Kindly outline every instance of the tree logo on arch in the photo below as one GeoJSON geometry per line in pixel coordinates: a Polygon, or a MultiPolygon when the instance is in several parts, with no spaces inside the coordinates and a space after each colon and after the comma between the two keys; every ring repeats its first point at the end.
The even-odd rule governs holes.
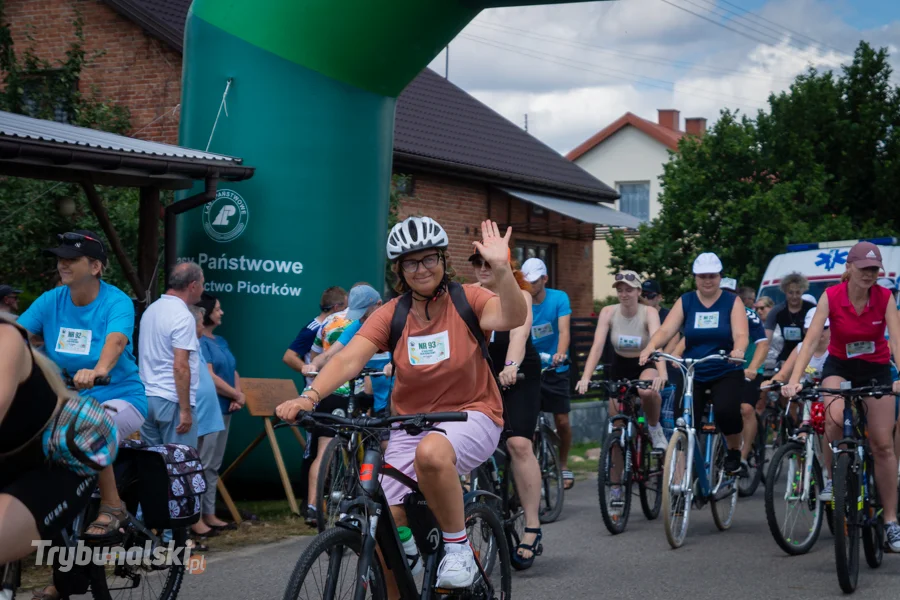
{"type": "Polygon", "coordinates": [[[224,243],[230,242],[238,238],[246,229],[249,219],[249,212],[246,201],[236,191],[225,189],[219,189],[214,200],[205,205],[202,214],[202,221],[205,232],[214,241],[224,243]]]}

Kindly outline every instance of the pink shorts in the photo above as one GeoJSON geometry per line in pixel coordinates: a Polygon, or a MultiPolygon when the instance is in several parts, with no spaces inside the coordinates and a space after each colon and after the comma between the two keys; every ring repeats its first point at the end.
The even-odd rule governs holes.
{"type": "MultiPolygon", "coordinates": [[[[403,431],[398,430],[392,431],[383,461],[412,478],[417,480],[414,466],[415,453],[419,443],[428,433],[436,433],[446,437],[454,449],[457,458],[456,469],[462,475],[467,474],[486,461],[497,448],[502,428],[497,425],[487,416],[481,412],[466,411],[469,419],[464,422],[450,422],[437,424],[447,432],[424,432],[417,436],[412,436],[403,431]]],[[[382,476],[381,483],[389,505],[401,505],[404,497],[409,494],[410,489],[401,483],[391,478],[382,476]]]]}

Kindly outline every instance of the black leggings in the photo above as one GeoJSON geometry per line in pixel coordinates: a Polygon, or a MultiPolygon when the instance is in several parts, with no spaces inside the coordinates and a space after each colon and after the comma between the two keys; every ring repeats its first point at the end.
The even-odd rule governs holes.
{"type": "Polygon", "coordinates": [[[725,435],[740,434],[743,429],[743,422],[741,412],[741,402],[746,393],[746,384],[743,370],[734,370],[712,381],[704,382],[694,381],[694,395],[693,418],[695,427],[697,428],[708,398],[706,394],[708,389],[712,398],[715,421],[720,431],[725,435]]]}

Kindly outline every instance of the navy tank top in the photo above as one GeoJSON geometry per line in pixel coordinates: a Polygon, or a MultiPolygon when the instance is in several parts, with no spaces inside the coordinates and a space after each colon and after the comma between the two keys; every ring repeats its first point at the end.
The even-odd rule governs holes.
{"type": "MultiPolygon", "coordinates": [[[[708,309],[700,300],[697,292],[691,292],[682,296],[681,300],[685,318],[684,331],[686,342],[685,358],[699,359],[723,351],[727,354],[733,350],[732,329],[730,319],[736,296],[723,292],[715,303],[708,309]]],[[[730,372],[741,369],[741,365],[725,361],[710,361],[697,366],[694,380],[702,382],[713,381],[730,372]]]]}

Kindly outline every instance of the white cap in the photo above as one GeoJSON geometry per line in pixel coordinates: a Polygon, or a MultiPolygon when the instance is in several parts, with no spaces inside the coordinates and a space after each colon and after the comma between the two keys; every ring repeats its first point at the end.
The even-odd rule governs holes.
{"type": "Polygon", "coordinates": [[[542,277],[547,275],[547,269],[545,264],[540,258],[530,258],[525,261],[521,268],[521,271],[526,280],[531,283],[535,282],[542,277]]]}
{"type": "MultiPolygon", "coordinates": [[[[812,321],[817,309],[814,307],[807,312],[805,319],[804,325],[804,329],[808,330],[811,325],[812,321]]],[[[826,319],[824,327],[830,327],[830,319],[826,319]]]]}
{"type": "Polygon", "coordinates": [[[735,291],[737,290],[737,280],[733,278],[723,278],[720,283],[720,289],[735,291]]]}
{"type": "Polygon", "coordinates": [[[889,290],[896,290],[896,285],[891,279],[887,278],[880,278],[876,281],[878,285],[885,288],[889,290]]]}
{"type": "Polygon", "coordinates": [[[802,295],[802,300],[817,305],[818,303],[817,299],[812,295],[807,293],[802,295]]]}
{"type": "Polygon", "coordinates": [[[723,266],[718,256],[714,253],[701,253],[695,260],[693,264],[693,274],[720,274],[723,270],[723,266]]]}

